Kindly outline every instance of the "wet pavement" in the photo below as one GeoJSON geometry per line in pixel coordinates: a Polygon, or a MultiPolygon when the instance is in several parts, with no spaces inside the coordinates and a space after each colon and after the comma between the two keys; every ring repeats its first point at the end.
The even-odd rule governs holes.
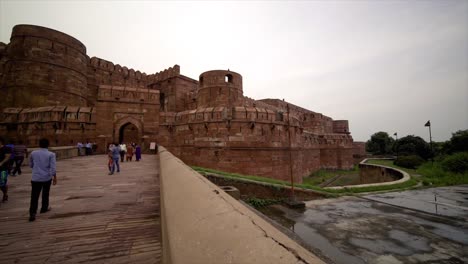
{"type": "Polygon", "coordinates": [[[466,220],[468,220],[468,185],[460,185],[462,186],[444,187],[434,188],[419,190],[387,193],[383,194],[369,195],[364,197],[372,200],[382,202],[389,204],[422,211],[434,214],[459,218],[466,220]]]}
{"type": "Polygon", "coordinates": [[[296,211],[280,205],[271,206],[262,210],[265,214],[293,232],[298,236],[314,251],[324,256],[332,263],[344,263],[348,264],[363,263],[468,263],[468,224],[466,220],[466,202],[468,198],[468,186],[457,186],[413,191],[366,196],[365,199],[357,197],[344,197],[336,199],[315,200],[306,203],[307,207],[305,211],[296,211]],[[437,192],[438,196],[438,215],[421,212],[425,210],[430,210],[431,201],[423,198],[430,198],[431,192],[437,192]],[[407,204],[409,208],[414,207],[419,211],[404,208],[407,204]],[[419,204],[426,205],[420,208],[419,204]],[[398,205],[394,207],[391,203],[398,205]]]}

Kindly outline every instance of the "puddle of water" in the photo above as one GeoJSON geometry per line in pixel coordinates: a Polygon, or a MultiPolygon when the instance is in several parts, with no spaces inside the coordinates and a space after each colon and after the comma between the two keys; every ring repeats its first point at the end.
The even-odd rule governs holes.
{"type": "Polygon", "coordinates": [[[275,205],[271,206],[258,209],[263,213],[278,223],[287,228],[299,236],[302,240],[328,258],[335,263],[352,264],[361,264],[366,263],[361,259],[342,251],[334,245],[326,238],[317,232],[307,220],[313,218],[315,222],[327,223],[335,220],[330,218],[324,213],[319,213],[307,210],[303,213],[292,210],[280,205],[275,205]]]}
{"type": "Polygon", "coordinates": [[[417,190],[372,195],[365,196],[366,198],[377,201],[427,212],[434,214],[463,218],[468,219],[468,186],[462,185],[464,186],[444,187],[421,190],[417,190]]]}
{"type": "Polygon", "coordinates": [[[466,245],[468,245],[468,233],[466,228],[461,228],[454,226],[444,224],[425,220],[420,218],[416,218],[412,219],[417,223],[426,226],[427,230],[437,235],[447,239],[453,241],[466,245]]]}
{"type": "Polygon", "coordinates": [[[349,197],[344,199],[337,199],[332,202],[325,201],[308,204],[305,211],[296,211],[280,205],[271,206],[261,210],[266,215],[293,232],[312,248],[336,263],[405,263],[417,260],[419,256],[427,256],[423,259],[429,263],[442,263],[448,254],[459,257],[463,255],[460,251],[462,247],[468,245],[468,226],[463,222],[452,219],[443,218],[374,202],[349,197]]]}
{"type": "Polygon", "coordinates": [[[395,229],[397,230],[393,230],[389,231],[389,237],[414,250],[422,252],[430,252],[433,250],[432,249],[429,245],[429,241],[427,238],[410,234],[404,231],[395,229]]]}
{"type": "Polygon", "coordinates": [[[308,244],[317,249],[321,251],[323,255],[327,256],[330,259],[335,263],[357,264],[361,264],[365,263],[363,260],[355,256],[350,255],[340,250],[327,239],[321,235],[314,229],[309,226],[302,223],[296,223],[294,226],[294,232],[302,239],[308,244]]]}
{"type": "Polygon", "coordinates": [[[349,243],[359,248],[363,248],[364,249],[380,255],[389,253],[399,255],[408,256],[413,254],[412,251],[402,246],[398,245],[392,241],[384,240],[379,240],[360,238],[350,238],[349,243]]]}

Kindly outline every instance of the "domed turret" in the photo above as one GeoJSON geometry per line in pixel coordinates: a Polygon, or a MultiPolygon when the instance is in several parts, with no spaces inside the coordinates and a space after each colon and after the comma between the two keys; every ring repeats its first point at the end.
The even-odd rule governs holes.
{"type": "Polygon", "coordinates": [[[216,107],[221,106],[225,107],[242,106],[243,104],[242,75],[228,70],[215,70],[213,71],[208,71],[201,74],[199,78],[199,86],[197,100],[197,108],[206,107],[216,107]]]}

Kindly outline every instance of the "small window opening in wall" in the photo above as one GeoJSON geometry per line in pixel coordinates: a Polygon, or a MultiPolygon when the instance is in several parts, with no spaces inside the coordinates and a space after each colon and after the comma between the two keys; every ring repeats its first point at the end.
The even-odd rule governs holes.
{"type": "Polygon", "coordinates": [[[199,79],[199,84],[202,85],[203,85],[203,77],[202,75],[199,79]]]}
{"type": "Polygon", "coordinates": [[[233,79],[233,78],[231,74],[227,74],[225,77],[225,82],[230,83],[232,83],[233,79]]]}

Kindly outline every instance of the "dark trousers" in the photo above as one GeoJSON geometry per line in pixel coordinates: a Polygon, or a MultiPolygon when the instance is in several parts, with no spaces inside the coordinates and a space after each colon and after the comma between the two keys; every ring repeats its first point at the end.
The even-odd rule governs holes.
{"type": "Polygon", "coordinates": [[[14,158],[15,166],[15,167],[13,171],[12,172],[12,173],[14,176],[17,172],[19,176],[20,174],[21,176],[22,171],[21,170],[21,166],[24,160],[24,157],[16,157],[14,158]]]}
{"type": "Polygon", "coordinates": [[[31,195],[30,211],[30,215],[36,215],[38,206],[38,202],[41,191],[42,189],[42,204],[41,211],[47,211],[47,210],[49,206],[49,196],[50,188],[52,180],[45,182],[39,182],[31,181],[32,188],[31,195]]]}

